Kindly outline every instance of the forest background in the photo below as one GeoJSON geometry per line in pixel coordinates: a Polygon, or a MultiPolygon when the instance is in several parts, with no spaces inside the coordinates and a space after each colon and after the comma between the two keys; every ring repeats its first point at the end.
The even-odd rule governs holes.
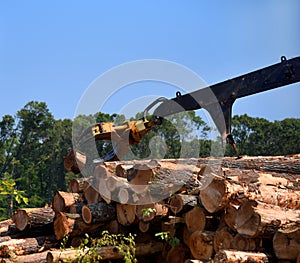
{"type": "MultiPolygon", "coordinates": [[[[53,115],[49,110],[45,102],[30,101],[14,115],[4,115],[0,123],[0,220],[10,217],[15,209],[19,207],[40,207],[51,203],[53,195],[56,190],[67,191],[69,182],[72,178],[82,176],[70,173],[64,167],[63,162],[66,155],[72,148],[72,129],[74,123],[77,128],[77,136],[81,130],[96,122],[105,122],[110,121],[118,123],[122,123],[125,119],[124,115],[110,114],[99,112],[94,115],[77,117],[73,120],[69,119],[55,119],[53,115]]],[[[245,114],[234,116],[232,122],[232,133],[236,141],[238,150],[240,155],[284,155],[300,153],[300,119],[289,118],[272,122],[263,118],[251,117],[245,114]]],[[[146,135],[138,146],[131,147],[136,158],[146,158],[150,154],[148,145],[151,139],[159,137],[164,141],[164,155],[157,157],[166,158],[179,158],[182,154],[183,143],[185,151],[197,154],[193,157],[206,157],[214,155],[213,145],[220,145],[209,137],[211,127],[200,117],[193,112],[189,112],[187,117],[178,115],[172,120],[166,121],[163,125],[156,127],[146,135]],[[199,132],[196,137],[195,128],[199,132]]],[[[108,151],[111,145],[103,143],[98,145],[101,150],[108,151]]],[[[231,148],[226,147],[224,154],[228,156],[233,154],[231,148]]],[[[136,120],[142,117],[140,113],[135,116],[136,120]]]]}

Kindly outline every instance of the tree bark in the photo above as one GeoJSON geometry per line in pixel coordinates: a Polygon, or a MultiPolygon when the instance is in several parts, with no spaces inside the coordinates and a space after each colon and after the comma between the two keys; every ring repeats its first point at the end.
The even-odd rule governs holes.
{"type": "MultiPolygon", "coordinates": [[[[43,247],[44,246],[47,239],[49,240],[50,239],[45,236],[41,236],[41,237],[32,238],[16,239],[12,239],[1,243],[0,246],[0,257],[14,257],[14,255],[20,256],[21,255],[25,255],[39,252],[43,247]]],[[[47,244],[49,249],[51,246],[50,242],[48,240],[47,244]]],[[[57,244],[53,243],[53,246],[57,244]]]]}
{"type": "Polygon", "coordinates": [[[193,209],[193,207],[197,205],[198,199],[196,196],[192,195],[178,194],[174,194],[176,195],[171,196],[169,202],[169,206],[171,211],[175,214],[182,212],[186,212],[192,209],[193,209]]]}
{"type": "Polygon", "coordinates": [[[82,218],[85,223],[89,224],[94,223],[92,224],[99,223],[103,223],[115,219],[116,214],[115,207],[111,205],[109,205],[103,202],[92,204],[91,204],[83,206],[82,209],[82,218]]]}
{"type": "Polygon", "coordinates": [[[25,208],[19,209],[15,212],[13,216],[13,220],[17,229],[21,231],[22,231],[28,226],[30,226],[30,228],[39,227],[47,225],[53,223],[55,214],[52,208],[48,207],[44,208],[25,208]]]}

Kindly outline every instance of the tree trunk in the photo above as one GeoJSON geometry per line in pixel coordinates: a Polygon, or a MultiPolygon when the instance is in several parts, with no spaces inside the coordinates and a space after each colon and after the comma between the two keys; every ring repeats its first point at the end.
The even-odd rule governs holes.
{"type": "Polygon", "coordinates": [[[57,212],[65,212],[70,206],[75,204],[78,202],[82,202],[82,198],[80,194],[78,193],[70,193],[61,191],[57,191],[54,196],[53,198],[52,205],[54,211],[57,212]]]}
{"type": "Polygon", "coordinates": [[[269,262],[268,257],[263,253],[246,252],[242,251],[226,250],[220,250],[215,256],[214,258],[214,262],[217,263],[250,263],[248,262],[255,263],[265,263],[269,262]]]}
{"type": "Polygon", "coordinates": [[[116,212],[114,206],[106,204],[107,203],[101,202],[99,203],[86,205],[82,207],[82,218],[84,222],[88,224],[95,223],[103,223],[114,219],[116,215],[116,212]]]}
{"type": "Polygon", "coordinates": [[[15,212],[13,216],[13,220],[17,229],[21,231],[22,231],[28,226],[30,226],[30,228],[39,227],[47,225],[53,223],[55,214],[52,208],[48,207],[46,208],[25,208],[19,209],[15,212]]]}

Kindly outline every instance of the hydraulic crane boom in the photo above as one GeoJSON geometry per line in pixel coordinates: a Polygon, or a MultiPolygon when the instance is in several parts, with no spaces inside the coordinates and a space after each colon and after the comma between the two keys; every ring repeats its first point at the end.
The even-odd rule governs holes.
{"type": "Polygon", "coordinates": [[[159,118],[183,111],[196,110],[203,108],[209,112],[223,138],[228,138],[230,143],[231,137],[231,128],[232,106],[236,99],[276,88],[295,83],[300,81],[300,57],[298,57],[288,60],[282,55],[280,63],[231,79],[216,84],[193,92],[188,94],[182,95],[178,92],[176,97],[170,100],[163,101],[155,110],[153,115],[159,118]]]}
{"type": "Polygon", "coordinates": [[[153,126],[160,125],[164,117],[184,111],[197,110],[202,108],[208,111],[220,133],[233,147],[236,151],[234,140],[231,134],[231,129],[232,107],[236,99],[280,87],[294,83],[300,82],[300,57],[287,60],[285,56],[281,56],[281,62],[223,82],[183,95],[179,92],[176,93],[176,97],[172,99],[159,98],[148,106],[145,110],[143,119],[136,121],[126,121],[120,126],[116,126],[112,123],[98,123],[88,128],[77,138],[75,148],[66,157],[64,162],[66,169],[78,174],[86,162],[86,156],[79,149],[81,145],[92,140],[112,140],[116,142],[116,147],[109,153],[100,160],[105,161],[117,160],[125,154],[130,145],[138,144],[140,140],[153,126]],[[146,118],[148,111],[159,103],[154,111],[152,120],[148,121],[146,118]]]}

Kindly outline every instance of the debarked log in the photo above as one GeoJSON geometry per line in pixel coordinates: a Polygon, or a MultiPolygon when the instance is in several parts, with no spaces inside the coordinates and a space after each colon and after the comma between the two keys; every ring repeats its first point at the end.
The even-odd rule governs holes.
{"type": "Polygon", "coordinates": [[[248,262],[255,263],[265,263],[269,262],[267,255],[263,253],[247,252],[243,251],[229,250],[221,250],[215,255],[214,260],[214,262],[217,263],[250,263],[248,262]]]}
{"type": "MultiPolygon", "coordinates": [[[[88,249],[82,250],[78,250],[70,249],[62,251],[54,251],[48,252],[47,257],[47,263],[62,262],[74,262],[80,257],[85,257],[85,259],[89,259],[93,256],[99,257],[98,261],[106,260],[121,259],[125,256],[118,250],[118,248],[114,246],[109,246],[105,247],[97,247],[96,249],[92,249],[90,254],[88,249]]],[[[149,242],[145,243],[136,244],[135,256],[138,256],[154,254],[163,250],[163,243],[159,242],[149,242]]]]}

